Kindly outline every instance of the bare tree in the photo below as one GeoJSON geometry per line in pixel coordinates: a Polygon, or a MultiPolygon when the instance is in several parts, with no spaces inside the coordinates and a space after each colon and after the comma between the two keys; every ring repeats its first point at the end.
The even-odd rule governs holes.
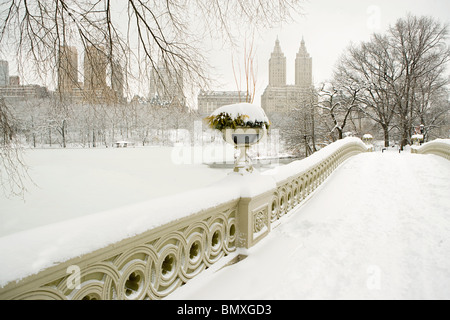
{"type": "Polygon", "coordinates": [[[390,28],[386,35],[374,34],[370,41],[362,43],[356,46],[350,46],[340,61],[335,78],[343,88],[359,88],[357,99],[361,104],[359,109],[380,125],[384,133],[385,145],[389,146],[389,136],[392,129],[398,129],[402,149],[409,142],[415,123],[426,108],[430,107],[429,100],[448,84],[448,79],[442,78],[450,59],[450,49],[446,43],[448,32],[448,27],[429,17],[417,17],[409,15],[404,19],[399,19],[395,25],[390,28]]]}
{"type": "Polygon", "coordinates": [[[450,125],[448,117],[450,114],[450,104],[448,98],[450,95],[448,88],[444,86],[442,87],[432,85],[428,80],[425,84],[421,84],[416,93],[416,98],[414,104],[415,108],[414,112],[415,126],[415,130],[419,129],[419,132],[424,135],[424,140],[426,141],[430,138],[442,136],[448,136],[448,132],[441,132],[440,128],[450,125]]]}
{"type": "Polygon", "coordinates": [[[389,29],[389,33],[391,37],[392,51],[393,56],[397,58],[402,70],[401,81],[397,81],[394,86],[395,92],[397,112],[399,117],[399,127],[401,134],[401,147],[405,146],[408,142],[412,133],[414,118],[414,110],[417,110],[416,101],[416,95],[423,85],[431,87],[436,85],[436,79],[440,78],[445,70],[448,62],[450,61],[450,49],[446,42],[448,34],[448,26],[444,25],[432,18],[428,17],[418,17],[409,15],[404,19],[399,19],[395,25],[389,29]]]}
{"type": "Polygon", "coordinates": [[[330,140],[321,133],[317,134],[320,129],[316,126],[317,119],[317,93],[315,88],[310,88],[300,94],[294,99],[290,101],[290,108],[289,112],[273,112],[268,115],[271,120],[271,127],[279,130],[280,137],[283,142],[284,151],[288,152],[298,157],[306,157],[317,151],[317,145],[330,140]]]}
{"type": "Polygon", "coordinates": [[[25,180],[29,179],[27,168],[23,160],[21,147],[16,135],[16,121],[7,106],[3,98],[0,97],[0,183],[2,190],[6,196],[19,196],[23,197],[26,191],[25,180]]]}
{"type": "Polygon", "coordinates": [[[334,76],[335,81],[342,88],[348,92],[354,93],[359,105],[360,110],[368,117],[379,124],[383,131],[384,135],[385,146],[389,146],[389,137],[392,123],[395,113],[395,106],[392,88],[400,78],[400,74],[397,65],[389,51],[389,39],[383,36],[374,34],[370,42],[364,42],[357,46],[350,46],[345,55],[341,58],[334,76]]]}
{"type": "Polygon", "coordinates": [[[327,115],[328,115],[332,122],[332,129],[330,130],[330,134],[336,131],[338,134],[338,139],[342,139],[346,125],[351,118],[352,113],[357,106],[357,97],[359,92],[358,88],[354,89],[350,86],[341,89],[330,83],[323,83],[319,93],[320,100],[317,106],[327,115]]]}

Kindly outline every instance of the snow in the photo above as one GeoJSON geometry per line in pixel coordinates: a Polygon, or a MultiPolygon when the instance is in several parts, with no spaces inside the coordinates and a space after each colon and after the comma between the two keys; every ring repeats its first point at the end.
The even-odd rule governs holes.
{"type": "Polygon", "coordinates": [[[2,257],[2,264],[0,264],[0,286],[4,285],[10,281],[34,274],[57,263],[63,262],[75,257],[100,249],[124,239],[129,238],[165,224],[204,210],[239,198],[240,194],[240,188],[231,188],[225,181],[203,189],[199,189],[135,204],[56,223],[50,224],[5,236],[0,239],[0,250],[2,257]]]}
{"type": "Polygon", "coordinates": [[[422,145],[422,146],[426,145],[430,143],[430,144],[436,142],[440,143],[449,144],[450,146],[450,139],[436,139],[434,140],[429,142],[422,145]]]}
{"type": "MultiPolygon", "coordinates": [[[[284,166],[279,170],[269,170],[267,174],[230,174],[231,169],[213,170],[203,165],[191,163],[187,160],[212,160],[201,152],[203,148],[186,151],[187,147],[164,148],[99,149],[93,150],[74,149],[62,150],[29,150],[27,154],[37,186],[32,189],[25,203],[17,199],[0,198],[2,227],[2,236],[0,240],[0,251],[2,258],[0,269],[0,286],[36,273],[53,265],[105,247],[111,244],[196,213],[236,199],[253,197],[275,189],[278,178],[297,174],[299,169],[305,169],[326,157],[344,144],[350,142],[362,143],[358,139],[348,138],[323,149],[307,159],[296,164],[284,166]]],[[[231,154],[218,152],[218,156],[223,158],[235,154],[231,148],[231,154]]]]}
{"type": "Polygon", "coordinates": [[[234,148],[226,146],[215,148],[207,145],[203,148],[165,147],[89,149],[28,149],[24,156],[25,163],[29,166],[29,173],[33,181],[27,181],[27,191],[24,202],[21,198],[6,198],[0,191],[0,236],[3,236],[49,224],[68,220],[141,202],[206,186],[225,177],[230,169],[212,169],[202,163],[218,158],[234,159],[234,148]]]}
{"type": "Polygon", "coordinates": [[[254,104],[246,103],[241,103],[237,104],[227,105],[219,108],[212,113],[212,116],[216,116],[222,113],[227,113],[231,118],[235,119],[241,116],[246,116],[247,122],[255,123],[256,122],[261,122],[270,123],[268,118],[263,109],[259,106],[254,104]]]}
{"type": "MultiPolygon", "coordinates": [[[[174,293],[170,298],[195,299],[359,298],[450,298],[450,215],[450,197],[450,162],[436,156],[391,152],[356,155],[346,162],[301,206],[283,218],[280,224],[253,249],[236,251],[249,257],[235,265],[220,269],[236,255],[225,258],[174,293]]],[[[0,286],[36,273],[46,268],[203,210],[242,197],[252,197],[275,188],[277,182],[309,168],[347,142],[362,143],[359,139],[347,138],[318,152],[309,158],[259,174],[243,175],[229,173],[231,169],[213,170],[194,161],[188,164],[185,160],[199,158],[194,150],[186,158],[183,148],[150,148],[75,150],[30,150],[27,154],[37,186],[29,186],[33,191],[26,203],[0,198],[3,235],[0,239],[0,286]]]]}
{"type": "Polygon", "coordinates": [[[0,238],[0,250],[2,257],[2,264],[0,264],[0,287],[11,281],[31,275],[51,266],[105,247],[155,228],[227,202],[239,199],[241,197],[252,197],[275,187],[273,180],[258,174],[252,175],[245,175],[231,174],[221,180],[204,188],[187,191],[177,194],[154,199],[136,204],[109,210],[56,223],[48,224],[32,229],[14,233],[0,238]]]}
{"type": "MultiPolygon", "coordinates": [[[[435,139],[435,140],[425,143],[419,146],[420,145],[415,145],[411,146],[412,149],[419,150],[423,147],[435,144],[436,143],[445,144],[450,145],[450,139],[435,139]]],[[[422,139],[423,141],[423,136],[422,139]]]]}
{"type": "Polygon", "coordinates": [[[166,299],[218,299],[229,300],[290,299],[450,299],[450,196],[450,162],[438,156],[390,152],[361,154],[348,160],[303,204],[282,219],[281,223],[264,239],[250,250],[240,250],[224,259],[173,293],[166,299]],[[233,265],[224,266],[239,254],[249,257],[233,265]]]}
{"type": "Polygon", "coordinates": [[[227,183],[229,188],[236,188],[236,186],[239,186],[240,193],[240,197],[245,198],[249,198],[257,196],[269,191],[276,189],[277,185],[273,177],[256,172],[250,174],[231,173],[226,179],[218,183],[227,183]]]}
{"type": "MultiPolygon", "coordinates": [[[[252,197],[277,187],[272,178],[258,174],[246,175],[230,174],[231,169],[211,169],[204,165],[186,162],[186,147],[174,148],[147,148],[80,150],[29,150],[27,156],[37,185],[30,192],[25,203],[18,199],[0,198],[2,229],[3,234],[0,240],[0,252],[2,259],[0,266],[0,287],[11,281],[24,278],[51,266],[99,249],[163,225],[241,197],[252,197]]],[[[202,148],[196,148],[188,153],[191,160],[212,160],[209,147],[206,154],[202,154],[202,148]]],[[[219,157],[235,156],[232,147],[230,152],[217,152],[219,157]]]]}
{"type": "Polygon", "coordinates": [[[353,137],[349,137],[335,142],[322,149],[310,156],[302,160],[295,161],[289,164],[284,166],[280,166],[267,171],[262,174],[272,176],[277,182],[281,182],[295,175],[297,175],[310,169],[316,165],[320,162],[326,159],[344,145],[349,143],[353,143],[360,144],[363,148],[367,148],[361,140],[357,138],[353,137]]]}

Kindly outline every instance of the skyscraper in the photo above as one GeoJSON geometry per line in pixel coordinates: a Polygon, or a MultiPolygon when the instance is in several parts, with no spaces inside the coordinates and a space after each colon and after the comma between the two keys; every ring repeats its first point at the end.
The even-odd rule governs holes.
{"type": "Polygon", "coordinates": [[[119,61],[114,61],[111,67],[111,87],[113,91],[119,99],[123,98],[124,92],[124,74],[123,69],[119,61]]]}
{"type": "Polygon", "coordinates": [[[103,91],[107,88],[106,79],[107,59],[102,47],[88,46],[85,51],[84,64],[84,91],[88,93],[94,93],[103,91]]]}
{"type": "Polygon", "coordinates": [[[295,65],[295,85],[304,88],[310,88],[312,85],[312,59],[307,51],[304,39],[302,37],[301,45],[299,51],[296,56],[295,65]]]}
{"type": "Polygon", "coordinates": [[[58,91],[61,93],[71,93],[78,85],[78,55],[76,47],[66,46],[62,46],[59,48],[58,75],[58,91]]]}
{"type": "Polygon", "coordinates": [[[9,65],[7,61],[0,60],[0,87],[5,87],[9,85],[9,65]]]}
{"type": "Polygon", "coordinates": [[[278,41],[278,37],[275,44],[274,50],[271,55],[269,62],[269,86],[276,87],[286,86],[286,58],[281,49],[279,39],[278,41]]]}

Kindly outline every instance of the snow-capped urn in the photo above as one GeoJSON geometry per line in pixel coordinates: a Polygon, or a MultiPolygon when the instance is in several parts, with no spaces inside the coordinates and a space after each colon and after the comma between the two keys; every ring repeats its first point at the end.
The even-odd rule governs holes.
{"type": "Polygon", "coordinates": [[[250,146],[257,143],[266,135],[267,131],[270,127],[270,122],[264,111],[260,106],[248,103],[240,103],[236,104],[228,105],[219,108],[206,118],[210,127],[213,129],[221,131],[225,141],[233,145],[240,150],[239,156],[236,157],[235,162],[234,172],[242,173],[249,173],[253,172],[253,166],[250,158],[248,154],[248,150],[250,146]]]}
{"type": "Polygon", "coordinates": [[[367,147],[369,152],[373,152],[373,136],[370,134],[364,134],[362,138],[362,140],[367,147]]]}
{"type": "Polygon", "coordinates": [[[416,134],[411,136],[411,141],[412,139],[413,145],[419,146],[417,145],[420,145],[424,140],[424,136],[421,134],[416,134]]]}
{"type": "Polygon", "coordinates": [[[364,134],[362,139],[365,144],[371,144],[373,140],[373,136],[370,134],[364,134]]]}
{"type": "Polygon", "coordinates": [[[223,106],[214,111],[210,116],[206,118],[210,127],[213,129],[221,130],[226,129],[236,129],[237,127],[254,128],[264,128],[268,130],[270,126],[270,122],[263,109],[258,105],[247,103],[239,103],[230,105],[223,106]]]}
{"type": "Polygon", "coordinates": [[[362,140],[364,143],[364,144],[368,145],[372,145],[373,143],[373,136],[370,134],[364,134],[362,138],[362,140]]]}

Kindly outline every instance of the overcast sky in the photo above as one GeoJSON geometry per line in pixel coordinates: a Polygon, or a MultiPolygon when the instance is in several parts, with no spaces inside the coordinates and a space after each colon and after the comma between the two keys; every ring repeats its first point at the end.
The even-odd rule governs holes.
{"type": "MultiPolygon", "coordinates": [[[[299,49],[302,36],[305,40],[307,48],[313,59],[313,74],[315,83],[319,83],[331,77],[333,68],[338,58],[351,42],[357,43],[370,39],[370,35],[374,32],[383,32],[398,19],[406,16],[408,12],[418,16],[425,15],[433,16],[442,22],[450,24],[450,0],[444,0],[310,0],[304,4],[304,15],[296,17],[296,22],[274,29],[266,30],[256,38],[258,67],[256,104],[260,102],[260,97],[268,83],[268,61],[278,35],[281,47],[287,59],[287,78],[288,84],[294,84],[294,66],[295,56],[299,49]]],[[[218,77],[223,80],[222,84],[212,89],[221,90],[237,90],[232,71],[231,52],[224,50],[220,50],[211,53],[211,63],[216,68],[218,77]]]]}

